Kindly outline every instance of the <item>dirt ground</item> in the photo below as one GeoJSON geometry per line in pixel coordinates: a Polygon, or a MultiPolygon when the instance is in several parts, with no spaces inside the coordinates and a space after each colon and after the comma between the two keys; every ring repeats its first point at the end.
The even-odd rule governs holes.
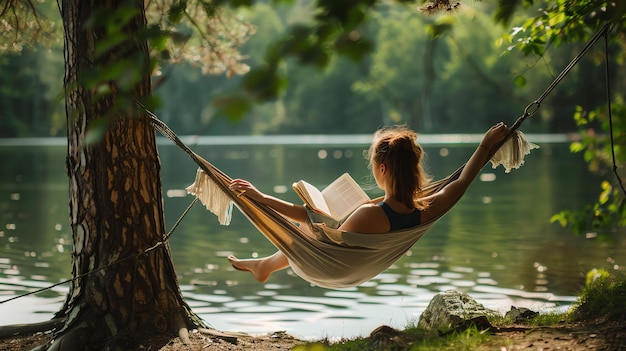
{"type": "MultiPolygon", "coordinates": [[[[535,327],[520,325],[514,326],[496,331],[482,347],[473,349],[480,351],[485,350],[509,351],[518,350],[548,351],[553,350],[589,350],[626,351],[626,315],[623,321],[613,322],[567,323],[546,327],[535,327]]],[[[191,345],[183,345],[178,338],[155,339],[132,348],[137,350],[182,351],[209,350],[214,351],[267,351],[290,350],[298,345],[303,345],[307,343],[282,332],[278,332],[268,335],[238,335],[236,339],[229,341],[195,332],[190,334],[191,345]]],[[[50,335],[40,334],[17,337],[0,340],[0,350],[25,351],[44,344],[50,341],[50,335]]]]}

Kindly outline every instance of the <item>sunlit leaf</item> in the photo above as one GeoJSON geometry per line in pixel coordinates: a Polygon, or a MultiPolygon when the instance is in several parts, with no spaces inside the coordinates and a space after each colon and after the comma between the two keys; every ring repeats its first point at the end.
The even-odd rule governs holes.
{"type": "Polygon", "coordinates": [[[598,202],[601,204],[606,204],[610,197],[612,190],[612,185],[606,180],[601,183],[601,186],[603,190],[599,196],[598,202]]]}
{"type": "Polygon", "coordinates": [[[517,75],[514,79],[514,84],[520,88],[526,86],[527,82],[527,79],[522,75],[517,75]]]}
{"type": "Polygon", "coordinates": [[[568,223],[567,219],[566,218],[565,211],[559,213],[554,215],[550,218],[550,222],[553,223],[558,222],[562,227],[566,227],[568,223]]]}
{"type": "Polygon", "coordinates": [[[574,153],[583,151],[585,149],[583,144],[580,142],[572,142],[570,145],[570,151],[574,153]]]}

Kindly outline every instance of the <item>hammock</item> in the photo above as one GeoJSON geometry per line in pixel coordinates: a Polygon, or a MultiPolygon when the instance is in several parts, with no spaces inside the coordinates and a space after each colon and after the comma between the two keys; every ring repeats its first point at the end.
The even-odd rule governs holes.
{"type": "MultiPolygon", "coordinates": [[[[182,142],[168,126],[150,114],[154,127],[186,152],[199,166],[194,183],[187,188],[188,193],[194,195],[213,213],[217,216],[221,225],[229,225],[234,204],[265,237],[288,258],[290,266],[297,275],[314,285],[327,288],[342,288],[356,286],[369,280],[388,268],[408,251],[453,205],[431,220],[416,227],[380,234],[365,234],[341,231],[324,224],[325,218],[321,215],[309,210],[309,220],[305,226],[298,226],[271,208],[244,196],[239,196],[229,189],[231,178],[209,162],[194,152],[182,142]]],[[[522,133],[516,130],[510,132],[503,146],[492,149],[491,161],[494,168],[501,164],[509,171],[522,165],[524,156],[537,146],[527,141],[522,133]]],[[[425,191],[425,196],[435,193],[457,178],[461,173],[463,165],[449,176],[429,184],[425,191]]]]}

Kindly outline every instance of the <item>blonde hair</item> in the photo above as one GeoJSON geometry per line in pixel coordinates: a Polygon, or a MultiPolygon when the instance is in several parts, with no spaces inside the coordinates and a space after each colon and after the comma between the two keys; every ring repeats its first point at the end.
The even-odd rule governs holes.
{"type": "Polygon", "coordinates": [[[391,195],[410,208],[417,208],[421,210],[428,207],[428,202],[424,200],[422,195],[424,187],[430,182],[431,178],[425,171],[422,165],[422,161],[425,154],[422,147],[417,142],[417,133],[403,125],[387,127],[382,128],[375,132],[373,141],[367,153],[371,168],[376,165],[384,164],[389,170],[391,175],[392,191],[391,195]],[[375,165],[371,163],[375,161],[375,165]]]}

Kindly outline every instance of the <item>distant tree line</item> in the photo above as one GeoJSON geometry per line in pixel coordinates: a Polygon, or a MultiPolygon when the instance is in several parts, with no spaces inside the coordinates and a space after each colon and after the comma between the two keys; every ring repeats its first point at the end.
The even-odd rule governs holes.
{"type": "MultiPolygon", "coordinates": [[[[243,77],[236,75],[204,75],[192,64],[164,64],[155,80],[155,89],[161,103],[155,112],[179,134],[325,134],[370,133],[382,125],[405,123],[423,133],[462,132],[475,133],[500,120],[511,123],[523,112],[525,106],[538,97],[560,71],[582,47],[582,43],[569,44],[547,52],[541,59],[523,56],[520,52],[495,44],[510,30],[493,22],[494,5],[483,2],[464,2],[462,9],[449,15],[427,16],[412,7],[397,5],[380,7],[354,36],[368,36],[373,42],[372,54],[357,62],[343,56],[332,58],[323,70],[298,64],[291,57],[280,67],[288,82],[283,94],[274,100],[254,106],[239,119],[228,118],[215,108],[214,101],[238,89],[243,77]]],[[[63,75],[62,48],[54,47],[48,50],[24,50],[0,55],[0,137],[60,136],[65,134],[64,108],[61,101],[63,75]]],[[[560,133],[577,131],[573,116],[578,106],[593,108],[605,100],[603,68],[592,54],[583,59],[546,101],[536,116],[526,122],[523,129],[528,132],[560,133]]],[[[238,10],[244,21],[254,24],[256,32],[240,50],[251,67],[262,64],[268,46],[291,25],[311,21],[312,9],[306,0],[294,6],[260,3],[252,7],[238,10]]],[[[626,80],[614,78],[614,91],[623,91],[626,80]]],[[[317,60],[313,51],[311,60],[317,60]]]]}

